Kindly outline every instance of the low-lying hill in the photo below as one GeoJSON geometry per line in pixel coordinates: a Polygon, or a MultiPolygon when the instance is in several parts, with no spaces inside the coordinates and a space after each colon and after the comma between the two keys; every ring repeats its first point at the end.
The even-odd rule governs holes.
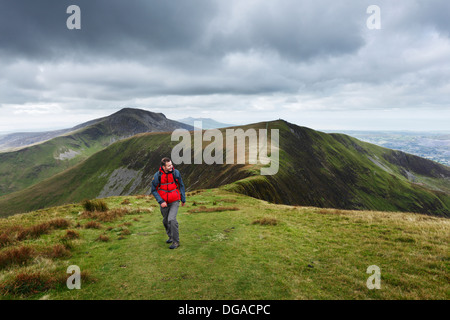
{"type": "Polygon", "coordinates": [[[177,250],[169,250],[161,221],[161,215],[154,198],[142,196],[113,197],[104,199],[110,210],[103,212],[86,212],[80,203],[66,205],[0,219],[0,298],[5,299],[252,299],[450,299],[448,271],[450,258],[448,250],[449,219],[410,213],[342,210],[278,205],[219,189],[193,191],[187,195],[187,205],[180,208],[178,215],[181,245],[177,250]],[[72,265],[79,266],[81,273],[81,289],[69,290],[66,285],[67,268],[72,265]],[[380,289],[368,289],[367,282],[371,274],[366,271],[372,265],[379,266],[381,275],[380,289]]]}
{"type": "Polygon", "coordinates": [[[163,114],[137,109],[125,108],[107,117],[93,120],[77,126],[57,137],[36,145],[30,146],[14,152],[0,153],[0,195],[11,193],[25,188],[41,181],[77,164],[116,141],[130,137],[138,133],[149,132],[171,131],[180,128],[192,130],[193,127],[182,123],[167,119],[163,114]]]}
{"type": "MultiPolygon", "coordinates": [[[[259,176],[261,165],[237,164],[210,165],[182,164],[176,166],[182,173],[187,190],[225,186],[228,190],[277,203],[345,209],[406,211],[445,216],[450,216],[450,169],[443,165],[418,157],[372,145],[342,134],[327,134],[279,120],[267,123],[259,123],[235,128],[252,129],[278,129],[280,134],[279,158],[279,172],[271,176],[259,176]]],[[[78,201],[87,198],[149,193],[151,179],[158,168],[161,157],[171,155],[172,148],[179,143],[172,141],[170,133],[144,133],[115,143],[95,154],[76,166],[24,190],[0,197],[0,211],[2,216],[78,201]]],[[[204,142],[203,149],[209,143],[204,142]]]]}

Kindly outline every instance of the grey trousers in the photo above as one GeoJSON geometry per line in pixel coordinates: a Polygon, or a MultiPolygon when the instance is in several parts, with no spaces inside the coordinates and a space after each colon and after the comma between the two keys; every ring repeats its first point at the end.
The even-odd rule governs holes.
{"type": "Polygon", "coordinates": [[[169,238],[173,240],[175,242],[179,243],[179,238],[178,223],[176,218],[179,206],[180,201],[176,201],[171,203],[167,204],[167,207],[163,208],[160,205],[160,210],[163,217],[163,224],[165,228],[167,234],[169,238]]]}

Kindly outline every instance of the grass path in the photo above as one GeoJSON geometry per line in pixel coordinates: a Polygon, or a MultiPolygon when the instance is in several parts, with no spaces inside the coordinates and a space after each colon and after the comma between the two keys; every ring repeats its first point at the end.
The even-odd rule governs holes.
{"type": "MultiPolygon", "coordinates": [[[[0,230],[20,223],[24,225],[55,217],[63,217],[73,222],[72,229],[77,231],[81,237],[71,241],[71,257],[52,259],[36,258],[25,265],[0,269],[0,282],[8,283],[19,272],[52,272],[67,277],[66,268],[70,265],[78,265],[82,271],[88,271],[94,281],[83,281],[81,290],[68,290],[63,284],[29,296],[6,295],[2,298],[55,299],[450,299],[449,272],[449,250],[450,220],[409,213],[356,211],[282,206],[216,189],[212,189],[189,195],[187,207],[180,207],[178,216],[181,245],[177,250],[168,250],[160,212],[153,198],[133,197],[114,197],[106,199],[110,208],[140,208],[140,212],[125,215],[111,222],[101,222],[101,229],[82,229],[89,220],[81,217],[81,205],[70,205],[2,219],[0,223],[0,230]],[[365,286],[369,275],[366,271],[372,264],[381,268],[381,290],[370,290],[365,286]],[[100,234],[107,235],[109,242],[97,241],[100,234]],[[214,213],[215,207],[223,210],[214,213]],[[74,227],[78,222],[81,228],[74,227]]],[[[60,242],[66,230],[56,230],[37,239],[23,241],[26,245],[43,247],[60,242]]],[[[5,246],[0,253],[11,246],[5,246]]]]}

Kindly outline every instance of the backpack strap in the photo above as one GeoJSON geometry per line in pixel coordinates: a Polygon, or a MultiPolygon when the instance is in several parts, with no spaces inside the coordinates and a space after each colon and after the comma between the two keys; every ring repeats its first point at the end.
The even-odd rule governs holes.
{"type": "Polygon", "coordinates": [[[173,180],[175,183],[178,189],[180,189],[179,181],[178,178],[175,178],[175,173],[174,175],[175,171],[175,168],[172,173],[173,180]]]}
{"type": "MultiPolygon", "coordinates": [[[[174,173],[176,171],[174,170],[171,172],[174,183],[176,184],[178,189],[180,189],[179,181],[177,177],[176,179],[174,173]]],[[[157,190],[160,190],[161,183],[161,179],[162,173],[161,171],[158,171],[158,179],[159,179],[158,183],[157,190]]]]}
{"type": "Polygon", "coordinates": [[[157,190],[160,189],[161,183],[161,178],[162,174],[161,171],[158,171],[158,183],[157,190]]]}

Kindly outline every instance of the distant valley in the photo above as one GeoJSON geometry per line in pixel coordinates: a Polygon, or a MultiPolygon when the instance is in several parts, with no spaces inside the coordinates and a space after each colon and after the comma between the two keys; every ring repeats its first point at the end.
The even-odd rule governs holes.
{"type": "Polygon", "coordinates": [[[343,130],[339,131],[324,130],[324,132],[335,132],[347,134],[360,140],[391,149],[398,150],[422,157],[445,165],[450,166],[450,132],[438,132],[434,133],[423,132],[397,131],[363,131],[343,130]]]}

